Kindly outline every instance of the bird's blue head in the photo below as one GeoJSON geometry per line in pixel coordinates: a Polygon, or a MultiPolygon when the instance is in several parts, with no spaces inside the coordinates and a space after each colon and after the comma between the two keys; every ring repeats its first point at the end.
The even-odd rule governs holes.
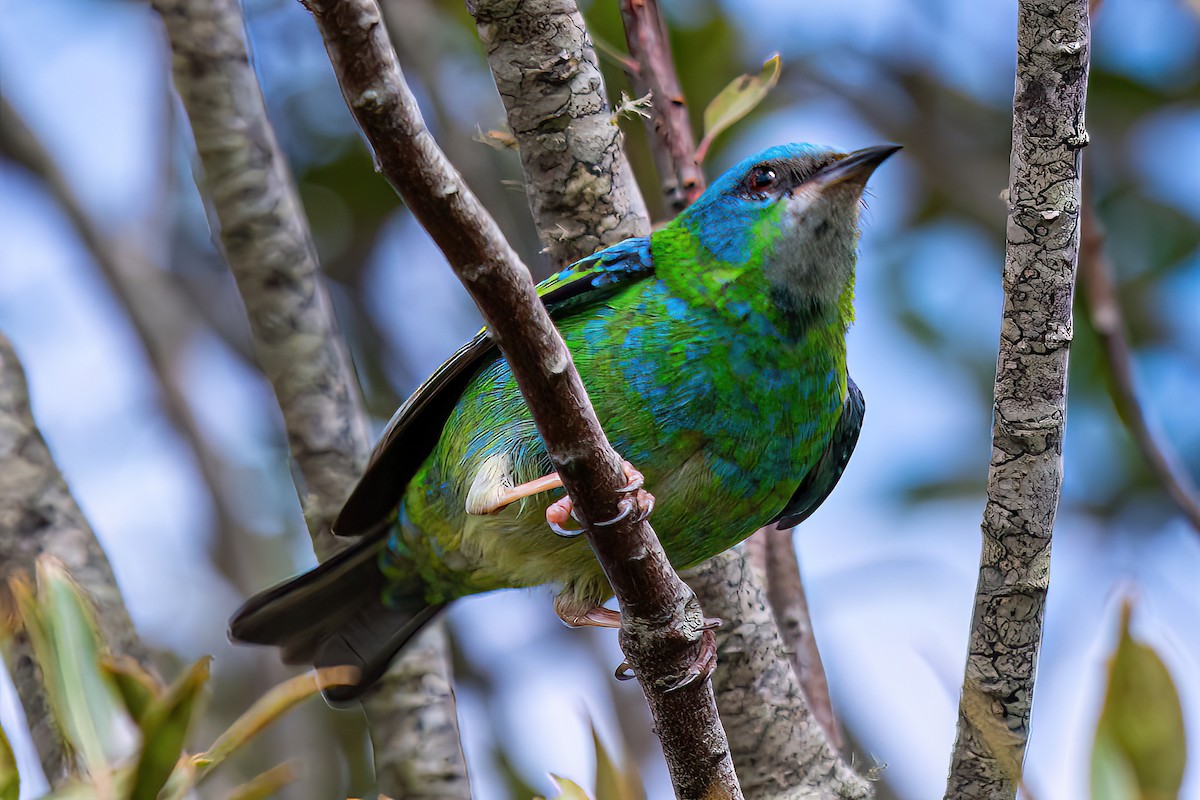
{"type": "Polygon", "coordinates": [[[795,300],[837,302],[847,284],[854,279],[860,203],[865,183],[876,167],[900,148],[894,145],[866,148],[848,154],[812,144],[790,144],[772,147],[746,159],[726,171],[672,224],[683,226],[717,262],[733,266],[754,266],[762,269],[773,286],[795,300]]]}

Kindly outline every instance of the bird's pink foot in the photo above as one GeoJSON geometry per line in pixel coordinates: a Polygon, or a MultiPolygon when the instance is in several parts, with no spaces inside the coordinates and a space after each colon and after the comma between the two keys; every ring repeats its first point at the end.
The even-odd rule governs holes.
{"type": "Polygon", "coordinates": [[[570,602],[561,595],[555,599],[554,607],[558,616],[570,627],[589,627],[620,628],[621,621],[620,612],[601,606],[597,606],[581,612],[577,607],[573,608],[570,602]]]}
{"type": "MultiPolygon", "coordinates": [[[[618,514],[611,519],[592,523],[598,527],[606,527],[614,525],[632,515],[636,523],[647,519],[655,505],[655,497],[644,489],[644,476],[627,461],[623,461],[623,469],[628,482],[617,491],[625,496],[618,503],[618,514]]],[[[565,525],[569,519],[578,520],[574,513],[573,502],[568,494],[547,508],[546,515],[547,523],[556,534],[565,538],[573,538],[583,533],[583,529],[567,529],[565,525]]]]}

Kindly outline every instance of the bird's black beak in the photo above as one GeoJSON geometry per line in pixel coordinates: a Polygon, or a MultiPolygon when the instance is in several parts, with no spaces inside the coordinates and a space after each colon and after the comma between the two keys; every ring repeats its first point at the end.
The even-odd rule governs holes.
{"type": "Polygon", "coordinates": [[[848,183],[864,186],[871,175],[880,164],[903,147],[897,145],[882,145],[857,150],[813,174],[808,180],[813,182],[823,189],[839,184],[848,183]]]}

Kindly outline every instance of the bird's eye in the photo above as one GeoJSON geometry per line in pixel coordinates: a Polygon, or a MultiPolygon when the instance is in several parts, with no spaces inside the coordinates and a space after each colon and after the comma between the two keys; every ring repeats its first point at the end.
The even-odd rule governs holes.
{"type": "Polygon", "coordinates": [[[778,176],[775,170],[766,166],[756,166],[748,174],[743,185],[743,192],[745,196],[753,198],[762,198],[777,185],[778,176]]]}
{"type": "Polygon", "coordinates": [[[751,176],[751,185],[756,189],[762,190],[770,187],[775,181],[777,176],[774,170],[766,167],[756,167],[751,176]]]}

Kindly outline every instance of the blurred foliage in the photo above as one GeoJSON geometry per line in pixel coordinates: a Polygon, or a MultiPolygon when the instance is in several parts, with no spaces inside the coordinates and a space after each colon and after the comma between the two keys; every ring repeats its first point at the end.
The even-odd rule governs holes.
{"type": "MultiPolygon", "coordinates": [[[[323,669],[288,680],[260,699],[206,750],[191,756],[184,750],[194,719],[200,716],[209,679],[209,658],[201,658],[167,687],[132,659],[106,655],[92,605],[59,560],[43,554],[36,564],[36,586],[20,575],[9,580],[18,615],[5,635],[21,630],[27,634],[44,681],[54,721],[76,761],[79,778],[51,793],[50,798],[127,798],[131,800],[177,800],[189,796],[208,773],[299,702],[319,692],[322,687],[354,682],[357,671],[343,667],[323,669]]],[[[265,772],[232,790],[227,796],[241,800],[272,796],[298,776],[286,763],[265,772]]],[[[14,798],[19,777],[6,738],[0,741],[0,799],[14,798]]]]}
{"type": "Polygon", "coordinates": [[[1133,605],[1127,599],[1121,607],[1119,639],[1110,663],[1108,688],[1096,734],[1092,758],[1091,779],[1093,800],[1176,800],[1179,796],[1187,759],[1187,739],[1178,692],[1167,668],[1153,649],[1133,639],[1129,629],[1133,605]]]}
{"type": "Polygon", "coordinates": [[[0,800],[17,800],[20,792],[20,779],[13,750],[4,730],[0,726],[0,800]]]}
{"type": "Polygon", "coordinates": [[[725,87],[705,107],[703,135],[697,147],[696,158],[702,163],[707,152],[715,138],[754,110],[766,97],[779,81],[781,69],[781,58],[775,54],[764,63],[759,73],[741,75],[725,87]]]}

